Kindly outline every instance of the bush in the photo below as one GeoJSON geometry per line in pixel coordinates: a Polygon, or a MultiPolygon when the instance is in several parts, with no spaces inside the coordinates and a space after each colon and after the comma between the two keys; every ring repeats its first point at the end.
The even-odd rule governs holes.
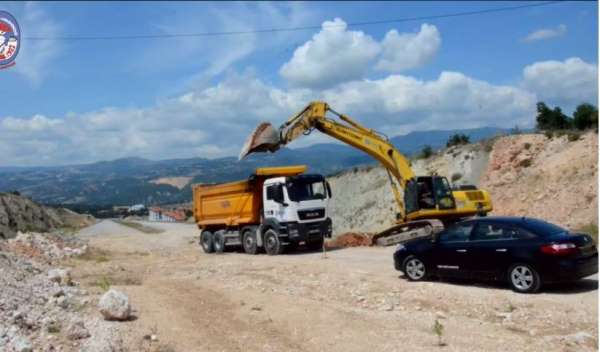
{"type": "Polygon", "coordinates": [[[527,150],[529,150],[531,147],[532,146],[531,143],[524,143],[524,148],[527,150]]]}
{"type": "Polygon", "coordinates": [[[553,131],[549,130],[546,130],[544,133],[544,134],[548,139],[552,139],[554,136],[554,135],[553,131]]]}
{"type": "Polygon", "coordinates": [[[583,103],[578,106],[573,114],[573,125],[576,129],[580,130],[584,130],[598,127],[598,112],[597,108],[593,105],[588,103],[583,103]]]}
{"type": "Polygon", "coordinates": [[[470,137],[464,134],[461,134],[457,133],[451,136],[450,136],[446,144],[447,147],[452,147],[452,146],[468,144],[470,143],[470,137]]]}
{"type": "Polygon", "coordinates": [[[425,145],[422,149],[419,155],[419,158],[422,159],[427,159],[433,155],[433,150],[431,146],[427,145],[425,145]]]}
{"type": "Polygon", "coordinates": [[[569,142],[573,142],[579,140],[580,138],[580,134],[571,132],[567,134],[567,137],[569,142]]]}

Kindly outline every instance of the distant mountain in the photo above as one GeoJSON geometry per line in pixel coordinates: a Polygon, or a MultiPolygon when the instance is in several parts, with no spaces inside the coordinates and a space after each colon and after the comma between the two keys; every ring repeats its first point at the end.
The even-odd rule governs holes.
{"type": "MultiPolygon", "coordinates": [[[[215,159],[197,158],[159,160],[157,161],[134,157],[81,165],[46,167],[0,167],[0,191],[17,191],[39,202],[51,204],[123,205],[140,203],[153,204],[184,202],[191,200],[191,190],[189,186],[181,189],[168,184],[158,184],[149,182],[160,178],[182,176],[191,177],[190,183],[209,183],[226,182],[246,178],[258,167],[265,166],[307,164],[310,172],[328,175],[357,165],[373,163],[374,159],[348,145],[333,144],[320,144],[294,149],[284,148],[276,153],[255,154],[239,162],[235,156],[215,159]]],[[[402,152],[407,155],[418,153],[425,144],[439,149],[444,146],[449,136],[455,133],[468,134],[473,142],[509,131],[504,129],[486,127],[477,129],[444,131],[421,131],[391,138],[391,142],[402,152]]]]}

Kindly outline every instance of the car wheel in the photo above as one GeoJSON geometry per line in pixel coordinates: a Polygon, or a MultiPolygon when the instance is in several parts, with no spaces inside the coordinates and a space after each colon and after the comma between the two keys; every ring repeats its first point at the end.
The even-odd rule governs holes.
{"type": "Polygon", "coordinates": [[[423,261],[415,256],[409,256],[404,262],[403,267],[403,271],[410,281],[417,281],[424,280],[427,276],[427,270],[425,265],[423,261]]]}
{"type": "Polygon", "coordinates": [[[243,246],[245,253],[250,254],[252,255],[257,254],[258,250],[256,238],[256,232],[251,230],[252,229],[249,229],[245,230],[242,237],[243,242],[243,246]]]}
{"type": "Polygon", "coordinates": [[[508,272],[508,280],[511,287],[515,292],[524,293],[534,293],[539,290],[541,285],[541,281],[539,275],[535,269],[529,265],[525,264],[516,264],[511,266],[508,272]]]}
{"type": "Polygon", "coordinates": [[[222,232],[216,232],[213,236],[213,241],[214,249],[216,253],[223,253],[225,248],[225,240],[224,236],[222,232]]]}
{"type": "Polygon", "coordinates": [[[202,231],[201,235],[200,236],[200,244],[202,248],[205,253],[213,253],[214,251],[213,240],[213,236],[211,232],[207,231],[202,231]]]}
{"type": "Polygon", "coordinates": [[[279,239],[278,235],[272,228],[266,231],[264,239],[264,246],[265,250],[268,255],[280,255],[283,251],[283,247],[279,239]]]}

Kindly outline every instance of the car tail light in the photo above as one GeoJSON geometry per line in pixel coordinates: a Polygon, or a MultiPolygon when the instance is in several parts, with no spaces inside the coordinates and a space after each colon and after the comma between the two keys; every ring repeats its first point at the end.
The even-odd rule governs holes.
{"type": "Polygon", "coordinates": [[[561,243],[559,244],[555,244],[545,245],[541,247],[541,251],[544,253],[552,255],[567,255],[572,254],[577,252],[577,248],[575,244],[571,243],[561,243]]]}

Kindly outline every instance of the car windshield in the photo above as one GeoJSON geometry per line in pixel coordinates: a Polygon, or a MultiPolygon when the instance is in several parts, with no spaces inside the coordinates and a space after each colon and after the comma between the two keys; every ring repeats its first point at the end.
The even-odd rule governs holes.
{"type": "Polygon", "coordinates": [[[326,188],[324,180],[322,178],[318,178],[297,178],[291,179],[286,183],[288,194],[290,200],[295,202],[318,199],[326,199],[326,188]]]}
{"type": "Polygon", "coordinates": [[[541,236],[547,236],[567,232],[567,230],[563,228],[553,224],[540,220],[536,219],[532,219],[526,218],[524,221],[524,227],[530,231],[541,236]]]}

